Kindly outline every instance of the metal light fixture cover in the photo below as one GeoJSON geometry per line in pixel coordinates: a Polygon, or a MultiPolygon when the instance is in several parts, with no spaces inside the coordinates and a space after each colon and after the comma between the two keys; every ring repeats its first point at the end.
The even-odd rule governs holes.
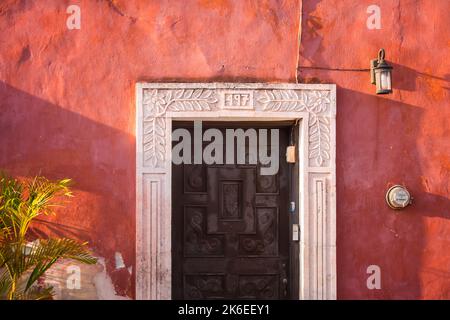
{"type": "Polygon", "coordinates": [[[395,210],[405,209],[408,205],[412,204],[413,199],[407,188],[401,185],[395,185],[391,187],[390,187],[386,193],[386,201],[389,207],[395,210]]]}
{"type": "Polygon", "coordinates": [[[380,49],[378,53],[378,59],[371,60],[371,82],[376,85],[376,94],[385,94],[392,93],[392,71],[393,67],[388,64],[385,60],[385,49],[380,49]]]}

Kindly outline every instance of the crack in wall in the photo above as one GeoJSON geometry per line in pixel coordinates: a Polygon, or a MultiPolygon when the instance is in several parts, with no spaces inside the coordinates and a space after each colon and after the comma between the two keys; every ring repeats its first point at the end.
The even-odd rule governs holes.
{"type": "Polygon", "coordinates": [[[366,72],[371,70],[368,68],[339,68],[325,67],[307,66],[302,66],[297,68],[299,69],[297,70],[304,69],[323,70],[332,71],[336,71],[355,72],[366,72]]]}
{"type": "Polygon", "coordinates": [[[297,57],[295,75],[295,80],[297,84],[298,82],[298,74],[300,62],[300,54],[302,35],[302,21],[303,5],[302,7],[303,1],[301,0],[299,0],[299,14],[298,25],[297,42],[298,40],[297,49],[297,57]]]}
{"type": "Polygon", "coordinates": [[[106,0],[106,1],[108,5],[114,12],[123,17],[125,17],[131,20],[132,23],[135,23],[137,20],[137,18],[133,16],[128,15],[123,12],[123,9],[120,8],[117,3],[116,0],[106,0]]]}
{"type": "MultiPolygon", "coordinates": [[[[398,0],[396,9],[398,14],[397,15],[398,35],[399,39],[398,44],[398,52],[397,57],[400,57],[402,52],[402,48],[404,39],[404,34],[403,25],[401,20],[402,16],[402,12],[401,1],[403,0],[398,0]]],[[[398,92],[399,100],[402,101],[402,95],[401,90],[395,90],[398,92]]]]}
{"type": "Polygon", "coordinates": [[[397,25],[399,28],[399,44],[398,48],[399,52],[399,57],[400,55],[403,44],[404,38],[404,34],[403,25],[401,21],[402,17],[402,9],[401,4],[402,0],[398,0],[397,6],[396,10],[398,11],[398,16],[397,21],[398,21],[397,25]]]}

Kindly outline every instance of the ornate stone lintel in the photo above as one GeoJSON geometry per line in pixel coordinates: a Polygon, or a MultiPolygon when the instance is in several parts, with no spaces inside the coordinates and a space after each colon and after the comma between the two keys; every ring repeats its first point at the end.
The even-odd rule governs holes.
{"type": "Polygon", "coordinates": [[[304,112],[309,113],[309,145],[308,152],[311,166],[327,166],[330,159],[330,118],[333,114],[330,107],[331,101],[331,90],[283,89],[255,89],[251,90],[244,88],[225,89],[219,88],[196,88],[192,85],[192,88],[149,88],[143,89],[143,122],[144,138],[143,153],[145,166],[159,168],[165,164],[166,145],[165,141],[166,117],[166,112],[187,112],[198,113],[206,111],[235,111],[252,110],[258,112],[275,112],[279,113],[304,112]]]}

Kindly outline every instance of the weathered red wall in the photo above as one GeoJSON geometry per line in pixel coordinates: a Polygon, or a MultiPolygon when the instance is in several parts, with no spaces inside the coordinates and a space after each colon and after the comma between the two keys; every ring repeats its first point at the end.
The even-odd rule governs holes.
{"type": "Polygon", "coordinates": [[[357,298],[409,299],[414,298],[450,299],[450,128],[449,69],[450,25],[445,17],[450,10],[450,2],[446,0],[429,1],[425,0],[341,1],[336,0],[318,1],[303,1],[303,24],[299,77],[299,81],[337,83],[337,251],[338,297],[342,299],[357,298]],[[385,48],[388,61],[393,65],[393,95],[376,96],[374,86],[370,84],[368,72],[329,70],[319,70],[314,68],[341,69],[363,69],[369,67],[369,59],[375,58],[379,48],[385,48]],[[395,212],[387,208],[383,199],[388,184],[405,183],[414,197],[414,205],[401,212],[395,212]],[[381,267],[382,290],[368,290],[364,281],[367,265],[377,264],[381,267]],[[366,26],[367,6],[377,4],[381,9],[381,30],[368,30],[366,26]]]}
{"type": "Polygon", "coordinates": [[[450,168],[449,96],[448,23],[449,1],[376,0],[304,0],[302,15],[300,1],[240,1],[236,0],[170,1],[60,1],[5,0],[0,2],[0,167],[15,175],[27,177],[40,172],[51,178],[71,177],[75,182],[75,200],[52,221],[64,226],[64,233],[89,241],[96,254],[105,258],[118,294],[134,296],[134,280],[124,269],[114,270],[114,252],[121,252],[127,267],[134,266],[135,218],[135,189],[134,84],[138,81],[240,81],[295,82],[298,73],[299,82],[337,83],[338,87],[337,192],[338,298],[450,298],[450,213],[449,190],[450,168]],[[394,94],[376,97],[367,72],[325,69],[365,69],[380,47],[385,47],[388,61],[394,65],[394,94]],[[400,214],[389,210],[384,203],[384,193],[389,183],[405,183],[415,197],[415,204],[400,214]],[[382,290],[368,290],[366,286],[366,267],[372,264],[380,265],[382,273],[382,290]],[[366,29],[367,6],[375,2],[382,8],[382,30],[366,29]],[[81,6],[81,30],[68,30],[66,9],[71,3],[81,6]],[[299,17],[302,16],[301,45],[299,50],[299,17]]]}

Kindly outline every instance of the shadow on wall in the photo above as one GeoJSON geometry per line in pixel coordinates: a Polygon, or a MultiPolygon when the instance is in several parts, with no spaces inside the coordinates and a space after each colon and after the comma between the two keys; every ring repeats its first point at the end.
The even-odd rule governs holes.
{"type": "MultiPolygon", "coordinates": [[[[339,298],[410,299],[417,299],[423,296],[420,277],[423,253],[426,248],[425,217],[450,218],[450,212],[444,208],[450,208],[450,200],[445,197],[429,193],[424,190],[421,179],[422,173],[421,164],[423,160],[417,149],[417,138],[424,112],[422,108],[381,97],[338,87],[337,94],[338,115],[337,120],[337,189],[338,199],[337,206],[338,288],[339,298]],[[384,200],[386,190],[392,185],[398,183],[407,186],[415,199],[413,205],[401,211],[390,210],[384,200]],[[366,285],[367,274],[365,269],[372,264],[380,266],[382,274],[382,290],[369,290],[366,285]]],[[[444,264],[440,274],[445,274],[446,281],[450,281],[450,272],[446,272],[444,264]]]]}
{"type": "MultiPolygon", "coordinates": [[[[450,86],[450,74],[443,75],[445,77],[440,77],[430,74],[418,71],[410,68],[406,66],[395,63],[391,61],[388,61],[390,65],[394,68],[395,72],[395,77],[393,80],[393,84],[396,90],[416,91],[417,82],[418,78],[423,78],[426,80],[431,79],[441,81],[443,85],[450,86]]],[[[447,89],[450,89],[448,86],[447,89]]]]}
{"type": "Polygon", "coordinates": [[[0,137],[0,169],[16,177],[32,177],[39,174],[51,179],[71,178],[74,182],[73,188],[75,197],[68,202],[66,208],[59,210],[57,217],[44,217],[34,230],[36,236],[67,236],[89,242],[94,254],[105,258],[108,272],[116,286],[116,292],[120,295],[134,296],[134,276],[130,275],[126,268],[116,269],[114,263],[115,252],[120,252],[124,259],[126,267],[132,267],[134,272],[135,259],[134,204],[135,194],[135,137],[85,117],[15,88],[0,81],[0,128],[2,133],[0,137]]]}
{"type": "Polygon", "coordinates": [[[302,41],[300,51],[301,49],[301,57],[306,60],[312,63],[323,60],[321,55],[322,37],[319,31],[323,28],[321,18],[316,16],[312,14],[315,10],[320,1],[312,3],[310,2],[306,3],[302,3],[302,41]],[[308,43],[308,50],[305,49],[304,43],[308,43]]]}
{"type": "MultiPolygon", "coordinates": [[[[445,146],[439,146],[439,142],[445,142],[445,125],[434,108],[424,104],[435,101],[441,105],[447,100],[443,89],[449,90],[450,74],[435,76],[421,64],[422,72],[388,60],[394,66],[393,85],[396,91],[393,95],[379,96],[367,92],[369,85],[372,93],[374,88],[369,81],[368,65],[372,46],[378,49],[382,41],[376,34],[359,33],[346,33],[356,22],[364,24],[365,20],[346,19],[331,7],[339,1],[303,0],[302,25],[302,44],[300,50],[300,59],[306,66],[299,66],[298,81],[309,83],[337,83],[337,282],[338,299],[414,299],[421,298],[450,299],[450,274],[448,270],[450,255],[448,251],[450,223],[450,200],[445,195],[447,174],[437,158],[445,153],[445,146]],[[413,205],[401,211],[390,210],[385,203],[385,192],[392,184],[405,184],[414,197],[413,205]],[[381,269],[381,290],[369,290],[365,283],[369,276],[366,271],[369,265],[378,265],[381,269]],[[428,155],[430,148],[423,148],[429,135],[437,149],[428,155]],[[401,102],[401,92],[411,101],[420,101],[421,106],[401,102]],[[343,46],[342,40],[356,38],[363,34],[367,37],[362,41],[351,41],[343,46]],[[436,122],[436,131],[430,131],[430,122],[436,122]],[[438,195],[429,191],[443,190],[438,195]],[[427,187],[428,179],[431,187],[427,187]]],[[[364,19],[367,6],[372,3],[362,1],[354,4],[362,9],[358,12],[364,19]]],[[[406,61],[413,65],[407,51],[398,54],[399,61],[406,61]]],[[[391,38],[386,42],[397,49],[398,39],[391,38]]],[[[424,50],[418,58],[427,58],[428,52],[424,50]]],[[[398,19],[393,16],[394,25],[398,27],[398,19]]]]}

